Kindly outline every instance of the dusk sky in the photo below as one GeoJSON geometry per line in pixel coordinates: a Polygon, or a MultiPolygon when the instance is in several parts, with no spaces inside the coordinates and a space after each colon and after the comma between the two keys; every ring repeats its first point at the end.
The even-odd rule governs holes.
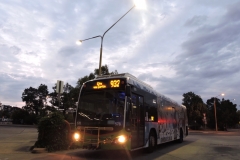
{"type": "MultiPolygon", "coordinates": [[[[150,0],[146,0],[146,9],[134,8],[110,30],[106,34],[103,41],[103,50],[102,65],[107,64],[111,72],[116,70],[120,73],[129,73],[149,84],[160,93],[182,104],[183,93],[192,92],[202,97],[204,102],[211,98],[224,93],[224,98],[230,100],[240,108],[240,0],[150,0]]],[[[0,103],[20,107],[24,105],[21,98],[23,90],[30,87],[36,88],[41,84],[46,84],[50,93],[57,80],[61,80],[75,87],[78,79],[92,72],[99,67],[99,58],[101,39],[97,38],[85,41],[79,46],[75,44],[76,40],[89,38],[95,36],[101,35],[134,5],[133,0],[24,0],[0,0],[0,103]]]]}

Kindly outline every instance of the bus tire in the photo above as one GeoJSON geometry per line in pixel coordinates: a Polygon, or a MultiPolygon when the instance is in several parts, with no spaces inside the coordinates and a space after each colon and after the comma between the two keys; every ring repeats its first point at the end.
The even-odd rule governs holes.
{"type": "Polygon", "coordinates": [[[147,152],[150,153],[154,151],[156,147],[156,141],[157,143],[156,136],[156,135],[152,130],[149,135],[149,141],[148,145],[147,152]]]}
{"type": "Polygon", "coordinates": [[[178,141],[180,143],[184,142],[183,141],[183,131],[181,127],[180,132],[180,137],[178,141]]]}

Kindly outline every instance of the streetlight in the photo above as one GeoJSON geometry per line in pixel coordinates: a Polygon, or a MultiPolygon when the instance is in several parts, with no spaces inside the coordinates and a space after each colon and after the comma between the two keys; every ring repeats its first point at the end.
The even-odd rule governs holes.
{"type": "Polygon", "coordinates": [[[219,96],[223,96],[225,95],[223,93],[215,97],[214,98],[214,107],[215,119],[215,123],[216,131],[218,131],[217,122],[216,108],[216,98],[219,96]]]}
{"type": "Polygon", "coordinates": [[[109,28],[105,31],[103,35],[100,35],[89,38],[82,40],[78,40],[76,43],[76,44],[81,45],[82,42],[88,40],[93,39],[99,37],[101,38],[100,56],[99,63],[99,75],[101,75],[101,71],[102,59],[102,53],[103,43],[103,39],[106,33],[117,23],[126,15],[135,7],[136,7],[140,8],[145,9],[145,1],[141,0],[134,0],[134,4],[132,8],[129,10],[119,19],[109,28]]]}

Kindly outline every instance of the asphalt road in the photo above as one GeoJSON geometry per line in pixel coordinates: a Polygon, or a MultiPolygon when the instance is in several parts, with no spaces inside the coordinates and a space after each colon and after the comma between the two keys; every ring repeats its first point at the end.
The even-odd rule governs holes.
{"type": "Polygon", "coordinates": [[[21,159],[26,160],[60,160],[83,160],[98,159],[102,160],[105,159],[112,160],[110,159],[119,160],[131,159],[134,160],[155,160],[159,159],[164,160],[210,160],[239,160],[240,154],[240,130],[236,130],[232,132],[198,131],[190,131],[190,135],[184,139],[184,142],[180,144],[175,142],[172,142],[160,145],[157,148],[153,153],[149,154],[145,153],[143,150],[129,153],[125,151],[118,152],[120,151],[96,151],[80,149],[69,150],[65,151],[61,151],[50,153],[31,153],[30,149],[34,144],[37,139],[37,129],[33,127],[18,127],[0,126],[0,160],[17,160],[21,159]]]}

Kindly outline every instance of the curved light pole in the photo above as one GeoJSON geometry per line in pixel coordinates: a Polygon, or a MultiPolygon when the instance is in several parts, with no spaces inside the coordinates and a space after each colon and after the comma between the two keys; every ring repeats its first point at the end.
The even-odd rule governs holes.
{"type": "MultiPolygon", "coordinates": [[[[102,53],[103,43],[103,39],[106,33],[117,23],[127,14],[138,4],[134,4],[134,6],[129,10],[119,19],[108,29],[106,30],[102,36],[100,35],[89,38],[82,40],[78,40],[76,43],[79,45],[84,41],[92,39],[99,37],[101,38],[101,45],[100,52],[99,67],[99,75],[101,75],[101,71],[102,59],[102,53]]],[[[139,7],[142,7],[142,3],[140,4],[141,6],[139,7]]]]}
{"type": "Polygon", "coordinates": [[[219,96],[223,96],[225,95],[223,93],[215,97],[214,98],[214,107],[215,121],[215,125],[216,131],[218,131],[217,122],[216,108],[216,98],[219,96]]]}

